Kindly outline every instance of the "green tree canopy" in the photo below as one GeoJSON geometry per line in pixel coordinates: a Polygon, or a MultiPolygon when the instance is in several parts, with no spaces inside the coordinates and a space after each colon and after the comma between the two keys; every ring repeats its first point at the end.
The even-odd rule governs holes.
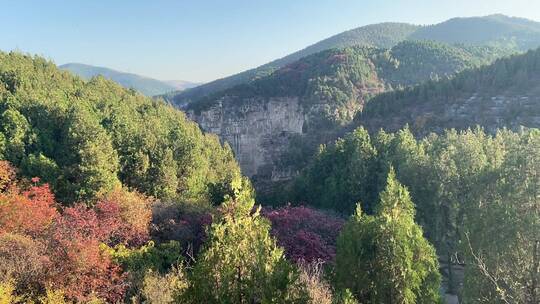
{"type": "Polygon", "coordinates": [[[235,180],[233,195],[227,196],[222,206],[222,215],[212,224],[206,247],[200,255],[193,271],[192,278],[193,284],[187,295],[193,303],[220,303],[224,304],[261,303],[303,303],[307,298],[307,294],[303,292],[301,287],[295,286],[297,279],[297,271],[285,260],[283,249],[279,248],[270,233],[270,223],[259,215],[259,210],[252,212],[254,202],[251,189],[247,181],[235,180]]]}
{"type": "Polygon", "coordinates": [[[415,210],[407,189],[398,182],[392,168],[387,179],[386,189],[380,194],[380,201],[373,216],[363,214],[360,205],[344,228],[338,240],[336,262],[336,285],[341,289],[349,289],[361,303],[435,303],[440,301],[439,291],[440,283],[440,275],[438,271],[438,263],[434,248],[423,236],[422,230],[414,221],[415,210]]]}

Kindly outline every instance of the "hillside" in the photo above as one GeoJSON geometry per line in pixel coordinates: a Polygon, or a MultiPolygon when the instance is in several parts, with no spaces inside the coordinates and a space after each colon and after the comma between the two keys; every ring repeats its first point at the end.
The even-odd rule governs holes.
{"type": "Polygon", "coordinates": [[[308,55],[316,53],[323,50],[357,45],[384,48],[389,48],[405,40],[432,40],[451,44],[458,43],[481,45],[488,45],[511,49],[515,51],[523,51],[540,46],[540,23],[520,18],[509,17],[502,15],[492,15],[483,17],[455,18],[438,24],[427,26],[421,26],[399,23],[383,23],[365,26],[341,33],[307,47],[299,51],[256,68],[211,82],[189,90],[167,94],[165,98],[180,107],[214,93],[242,83],[246,83],[271,73],[275,70],[308,55]]]}
{"type": "Polygon", "coordinates": [[[463,129],[477,125],[481,125],[492,132],[499,128],[505,127],[515,129],[521,126],[529,128],[540,128],[540,100],[538,96],[540,92],[540,49],[524,54],[498,60],[491,65],[460,73],[453,79],[427,83],[416,87],[380,95],[373,99],[355,119],[355,126],[362,125],[373,131],[382,128],[386,130],[397,130],[408,124],[413,132],[417,134],[426,134],[431,131],[440,132],[446,128],[452,128],[463,129]]]}
{"type": "Polygon", "coordinates": [[[86,80],[99,75],[116,82],[126,88],[132,88],[147,96],[152,96],[164,94],[169,92],[181,90],[192,87],[197,85],[187,82],[172,82],[162,81],[134,74],[122,72],[107,68],[77,63],[69,63],[59,66],[60,69],[69,71],[78,76],[86,80]]]}
{"type": "Polygon", "coordinates": [[[134,189],[147,195],[168,200],[173,199],[187,203],[209,205],[221,189],[225,189],[233,177],[240,174],[229,147],[222,147],[217,137],[203,134],[195,123],[189,121],[183,113],[169,106],[122,87],[103,77],[96,77],[87,82],[65,71],[60,70],[52,63],[41,58],[15,53],[0,53],[0,159],[8,161],[20,169],[19,174],[28,178],[39,176],[45,182],[49,183],[60,202],[71,203],[86,199],[91,199],[120,185],[134,189]]]}
{"type": "Polygon", "coordinates": [[[309,46],[304,49],[291,54],[256,68],[211,82],[190,90],[168,94],[166,98],[175,104],[181,106],[216,92],[221,91],[239,84],[246,83],[256,79],[270,74],[275,70],[280,68],[301,58],[324,50],[359,45],[383,48],[387,48],[392,46],[403,40],[415,30],[418,26],[402,23],[381,23],[357,28],[331,37],[309,46]]]}
{"type": "Polygon", "coordinates": [[[236,86],[187,106],[188,113],[204,130],[218,135],[232,147],[244,173],[249,176],[258,184],[266,181],[287,179],[302,166],[318,145],[334,138],[336,131],[348,124],[371,98],[382,92],[432,79],[446,78],[462,70],[486,64],[510,51],[491,47],[450,46],[432,42],[403,42],[390,49],[381,49],[369,47],[352,47],[328,50],[303,58],[251,83],[236,86]]]}
{"type": "Polygon", "coordinates": [[[462,43],[478,45],[486,45],[510,47],[520,51],[526,51],[540,46],[540,22],[537,22],[522,18],[510,17],[503,15],[490,15],[483,17],[455,18],[438,24],[421,27],[409,36],[409,39],[427,40],[431,40],[449,43],[462,43]]]}

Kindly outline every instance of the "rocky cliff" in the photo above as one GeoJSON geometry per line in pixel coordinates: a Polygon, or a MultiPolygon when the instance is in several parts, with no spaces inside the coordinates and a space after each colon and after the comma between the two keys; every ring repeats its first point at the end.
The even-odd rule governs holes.
{"type": "Polygon", "coordinates": [[[201,128],[207,132],[216,134],[224,141],[228,143],[235,152],[236,157],[245,175],[252,177],[257,176],[269,176],[273,179],[287,178],[290,173],[278,171],[273,165],[279,157],[289,145],[290,139],[295,135],[302,134],[305,119],[305,115],[297,97],[251,98],[240,106],[232,103],[230,98],[224,97],[210,108],[197,114],[193,111],[188,111],[188,115],[199,124],[201,128]]]}
{"type": "Polygon", "coordinates": [[[309,56],[276,71],[272,74],[248,84],[235,87],[187,106],[186,111],[191,119],[197,122],[204,131],[216,134],[231,146],[244,174],[251,178],[260,194],[269,186],[274,186],[276,182],[288,180],[304,167],[319,145],[335,139],[362,109],[371,98],[394,88],[408,87],[430,79],[446,78],[458,71],[488,63],[495,58],[496,50],[491,48],[451,46],[428,42],[404,42],[389,50],[361,47],[330,50],[309,56]]]}

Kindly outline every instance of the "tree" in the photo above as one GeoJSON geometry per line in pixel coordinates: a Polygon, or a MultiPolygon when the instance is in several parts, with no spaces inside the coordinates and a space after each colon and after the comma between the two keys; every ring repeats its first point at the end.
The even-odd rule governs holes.
{"type": "Polygon", "coordinates": [[[56,208],[56,203],[52,194],[47,184],[39,186],[32,186],[27,190],[21,191],[18,187],[14,187],[8,191],[0,194],[0,233],[16,233],[27,234],[33,236],[39,236],[44,234],[52,222],[58,215],[56,208]]]}
{"type": "Polygon", "coordinates": [[[531,304],[540,302],[540,240],[538,232],[540,231],[540,133],[537,129],[519,134],[514,134],[504,131],[497,135],[507,148],[505,158],[495,179],[483,196],[469,208],[462,241],[467,261],[471,266],[466,269],[463,295],[466,302],[531,304]]]}
{"type": "Polygon", "coordinates": [[[65,127],[65,141],[63,144],[66,150],[63,162],[64,168],[63,176],[64,174],[63,184],[59,185],[60,190],[59,197],[60,200],[70,202],[92,199],[101,194],[104,194],[110,191],[119,184],[117,176],[118,166],[118,157],[116,152],[112,146],[111,139],[102,127],[92,117],[93,113],[81,107],[74,106],[69,114],[69,118],[65,127]]]}
{"type": "Polygon", "coordinates": [[[221,209],[222,214],[211,226],[207,244],[199,256],[192,275],[192,286],[187,293],[190,300],[196,303],[221,303],[225,304],[260,303],[301,303],[301,299],[307,299],[306,293],[294,289],[297,279],[297,272],[284,258],[283,250],[276,245],[276,241],[270,236],[270,223],[259,215],[259,210],[252,212],[254,204],[253,194],[247,182],[238,179],[233,183],[234,194],[226,197],[221,209]]]}
{"type": "Polygon", "coordinates": [[[338,240],[336,263],[336,284],[339,289],[350,289],[354,296],[363,303],[435,303],[440,302],[439,290],[440,278],[435,250],[423,236],[422,230],[414,221],[415,210],[407,189],[396,180],[392,167],[387,179],[386,188],[380,195],[380,201],[373,216],[363,214],[360,206],[345,226],[338,240]]]}
{"type": "Polygon", "coordinates": [[[116,302],[123,299],[127,285],[124,280],[125,276],[118,265],[114,263],[106,249],[101,245],[103,241],[109,240],[111,228],[101,225],[95,211],[82,204],[64,209],[62,216],[55,221],[50,229],[46,240],[47,246],[47,253],[51,264],[50,278],[48,282],[54,289],[62,289],[69,300],[84,301],[95,295],[110,302],[116,302]]]}
{"type": "Polygon", "coordinates": [[[112,246],[121,243],[132,246],[139,246],[145,243],[149,240],[149,228],[152,215],[151,208],[154,202],[153,199],[147,197],[137,192],[127,190],[127,189],[118,187],[111,192],[101,197],[94,208],[101,226],[109,227],[110,235],[107,243],[112,246]]]}

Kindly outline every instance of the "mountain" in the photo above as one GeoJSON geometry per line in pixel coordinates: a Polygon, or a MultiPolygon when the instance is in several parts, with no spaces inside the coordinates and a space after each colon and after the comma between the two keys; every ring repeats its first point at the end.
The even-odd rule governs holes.
{"type": "Polygon", "coordinates": [[[216,92],[271,74],[274,70],[278,69],[301,58],[327,49],[352,46],[356,45],[388,48],[404,40],[418,28],[417,26],[403,23],[381,23],[357,28],[331,37],[309,46],[304,49],[291,54],[256,68],[227,77],[213,81],[195,88],[183,92],[179,92],[168,94],[165,98],[175,104],[181,106],[216,92]]]}
{"type": "Polygon", "coordinates": [[[178,80],[165,80],[167,81],[162,81],[176,88],[176,90],[183,90],[193,88],[202,84],[203,83],[197,83],[188,81],[178,80]]]}
{"type": "Polygon", "coordinates": [[[114,81],[126,88],[132,88],[147,96],[152,96],[159,95],[174,91],[182,90],[197,85],[189,82],[177,81],[166,82],[134,74],[122,72],[107,68],[77,63],[67,63],[69,64],[60,65],[58,68],[69,71],[87,80],[98,75],[101,75],[106,78],[114,81]]]}
{"type": "Polygon", "coordinates": [[[220,196],[220,189],[225,189],[232,177],[241,174],[229,148],[222,146],[216,136],[203,134],[198,126],[187,118],[185,114],[164,103],[139,94],[103,77],[97,77],[84,81],[40,57],[34,57],[13,52],[7,53],[0,52],[0,160],[7,160],[20,169],[18,175],[29,178],[37,176],[49,184],[59,200],[68,203],[85,199],[92,199],[99,194],[121,185],[158,198],[196,203],[209,204],[211,199],[220,196]]]}
{"type": "Polygon", "coordinates": [[[349,124],[371,98],[381,93],[398,88],[407,87],[427,80],[447,78],[462,70],[487,64],[499,57],[510,54],[510,50],[484,46],[452,46],[434,42],[404,41],[390,49],[357,46],[323,51],[303,58],[277,70],[271,74],[248,83],[239,85],[204,98],[198,102],[187,105],[186,110],[189,116],[199,124],[203,130],[216,134],[231,145],[244,174],[250,176],[256,184],[287,179],[307,161],[318,145],[334,138],[338,130],[349,124]]]}
{"type": "Polygon", "coordinates": [[[434,82],[428,82],[419,86],[398,91],[382,94],[372,99],[355,119],[352,127],[363,126],[372,131],[383,129],[389,131],[395,131],[408,124],[412,132],[418,135],[424,135],[430,132],[440,132],[448,128],[464,129],[478,125],[484,127],[487,131],[492,132],[504,127],[512,129],[540,127],[540,49],[498,60],[491,65],[462,72],[451,79],[434,82]]]}
{"type": "Polygon", "coordinates": [[[540,46],[540,23],[525,19],[498,15],[491,15],[482,17],[456,18],[437,24],[428,26],[420,26],[402,23],[383,23],[365,26],[341,33],[307,47],[302,50],[256,68],[214,81],[182,92],[175,92],[164,96],[167,100],[181,107],[191,102],[197,101],[203,97],[239,84],[248,82],[266,75],[290,63],[308,55],[327,49],[344,47],[356,45],[389,48],[404,40],[433,40],[446,43],[460,43],[478,45],[489,45],[512,49],[516,51],[524,51],[540,46]]]}
{"type": "Polygon", "coordinates": [[[429,26],[421,27],[409,36],[409,39],[426,40],[433,40],[448,43],[462,43],[478,45],[489,45],[510,47],[520,51],[525,51],[536,48],[540,45],[540,22],[537,22],[522,18],[510,17],[503,15],[490,15],[483,17],[455,18],[441,23],[429,26]]]}

